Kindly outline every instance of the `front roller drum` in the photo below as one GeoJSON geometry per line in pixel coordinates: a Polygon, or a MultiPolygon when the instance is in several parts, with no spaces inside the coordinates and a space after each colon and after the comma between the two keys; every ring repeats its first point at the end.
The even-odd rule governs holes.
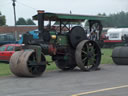
{"type": "Polygon", "coordinates": [[[34,50],[29,51],[31,50],[27,51],[20,51],[16,52],[11,56],[10,63],[10,68],[12,73],[17,76],[22,77],[33,77],[43,75],[41,74],[45,71],[46,67],[45,57],[42,55],[41,58],[41,62],[39,63],[37,63],[36,56],[34,50]]]}
{"type": "Polygon", "coordinates": [[[91,40],[84,40],[80,42],[77,46],[75,54],[75,57],[77,65],[81,70],[85,71],[96,70],[98,67],[100,63],[101,59],[101,52],[100,48],[97,43],[91,40]]]}

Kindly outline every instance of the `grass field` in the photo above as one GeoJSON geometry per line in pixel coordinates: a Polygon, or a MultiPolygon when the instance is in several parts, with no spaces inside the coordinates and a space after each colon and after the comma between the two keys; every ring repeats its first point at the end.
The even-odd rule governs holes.
{"type": "Polygon", "coordinates": [[[9,65],[8,64],[0,63],[0,76],[6,76],[11,74],[9,67],[9,65]]]}
{"type": "MultiPolygon", "coordinates": [[[[112,58],[111,57],[112,53],[112,49],[102,49],[102,53],[105,55],[102,55],[101,65],[102,64],[113,64],[112,58]]],[[[10,69],[9,68],[9,64],[0,63],[0,76],[6,76],[11,75],[10,69]]],[[[47,70],[53,70],[57,69],[55,64],[53,61],[53,64],[52,62],[50,66],[47,66],[47,70]]],[[[48,55],[46,59],[49,61],[51,61],[50,55],[49,57],[48,55]]]]}
{"type": "Polygon", "coordinates": [[[111,57],[112,53],[112,49],[103,49],[101,50],[103,54],[102,57],[101,64],[113,64],[112,58],[111,57]]]}

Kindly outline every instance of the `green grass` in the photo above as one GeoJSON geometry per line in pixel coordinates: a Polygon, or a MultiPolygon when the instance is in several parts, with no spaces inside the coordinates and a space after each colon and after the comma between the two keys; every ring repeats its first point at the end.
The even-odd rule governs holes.
{"type": "MultiPolygon", "coordinates": [[[[113,62],[111,57],[112,53],[112,49],[102,49],[102,53],[105,55],[102,55],[101,65],[102,64],[113,64],[113,62]]],[[[0,63],[0,76],[7,76],[13,74],[10,72],[9,65],[9,64],[0,63]]],[[[54,62],[52,62],[52,64],[51,62],[49,66],[47,66],[47,70],[56,70],[57,68],[54,62]]],[[[46,56],[46,58],[48,61],[52,61],[50,56],[46,56]]]]}
{"type": "Polygon", "coordinates": [[[9,65],[8,64],[0,63],[0,76],[7,76],[11,74],[9,67],[9,65]]]}
{"type": "Polygon", "coordinates": [[[112,53],[112,49],[104,49],[104,48],[101,50],[103,54],[102,57],[101,64],[113,64],[112,57],[111,59],[112,53]]]}
{"type": "MultiPolygon", "coordinates": [[[[47,66],[47,70],[53,70],[57,69],[57,68],[54,62],[51,62],[50,65],[47,66]]],[[[46,59],[48,61],[52,61],[50,56],[47,56],[46,59]]]]}

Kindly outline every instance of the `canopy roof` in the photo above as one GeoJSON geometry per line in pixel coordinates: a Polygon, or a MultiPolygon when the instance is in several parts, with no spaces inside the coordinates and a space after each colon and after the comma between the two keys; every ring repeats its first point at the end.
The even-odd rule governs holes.
{"type": "MultiPolygon", "coordinates": [[[[45,21],[49,20],[53,21],[57,21],[61,20],[66,21],[75,22],[87,20],[103,20],[107,17],[103,16],[99,16],[87,15],[82,15],[74,14],[70,14],[56,13],[41,13],[44,14],[44,19],[45,21]]],[[[39,15],[36,15],[32,17],[34,18],[32,19],[37,20],[37,16],[39,15]]]]}

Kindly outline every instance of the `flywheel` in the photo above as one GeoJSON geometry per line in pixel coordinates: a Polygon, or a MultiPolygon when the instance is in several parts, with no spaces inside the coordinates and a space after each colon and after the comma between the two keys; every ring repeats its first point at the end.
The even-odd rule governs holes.
{"type": "Polygon", "coordinates": [[[76,26],[72,28],[69,34],[69,38],[72,46],[74,48],[76,48],[77,44],[81,41],[87,39],[86,33],[84,29],[83,28],[79,26],[76,26]]]}

